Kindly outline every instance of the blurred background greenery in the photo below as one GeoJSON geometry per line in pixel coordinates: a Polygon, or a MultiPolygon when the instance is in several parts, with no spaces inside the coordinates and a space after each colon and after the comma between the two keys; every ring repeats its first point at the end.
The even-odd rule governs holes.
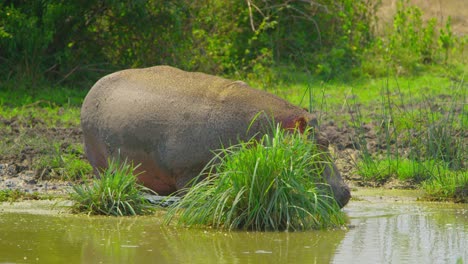
{"type": "Polygon", "coordinates": [[[165,64],[192,71],[199,71],[236,78],[251,79],[262,79],[262,84],[273,85],[280,80],[287,80],[290,73],[303,72],[323,80],[347,80],[365,77],[381,77],[390,74],[413,75],[431,68],[457,77],[463,69],[466,56],[467,37],[453,34],[450,18],[440,21],[435,18],[425,19],[420,8],[411,5],[405,0],[392,1],[395,6],[388,25],[383,27],[379,24],[381,0],[273,0],[269,1],[257,0],[186,0],[80,1],[66,0],[0,1],[0,85],[5,87],[25,84],[27,89],[34,89],[42,84],[76,86],[86,89],[99,78],[106,74],[123,68],[142,67],[165,64]]]}

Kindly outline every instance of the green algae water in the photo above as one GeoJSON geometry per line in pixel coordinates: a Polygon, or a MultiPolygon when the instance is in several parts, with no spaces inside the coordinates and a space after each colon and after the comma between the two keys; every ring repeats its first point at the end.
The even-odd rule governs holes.
{"type": "Polygon", "coordinates": [[[164,226],[161,222],[161,217],[94,217],[52,214],[40,210],[30,211],[0,210],[0,263],[361,263],[468,263],[468,205],[404,202],[361,202],[353,201],[344,209],[349,219],[349,228],[344,230],[297,232],[223,232],[207,229],[189,229],[164,226]]]}

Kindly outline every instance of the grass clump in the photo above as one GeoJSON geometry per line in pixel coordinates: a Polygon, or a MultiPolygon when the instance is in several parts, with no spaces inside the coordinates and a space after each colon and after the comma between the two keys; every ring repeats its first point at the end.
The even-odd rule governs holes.
{"type": "Polygon", "coordinates": [[[6,189],[4,190],[0,190],[0,202],[14,202],[24,200],[33,200],[50,199],[51,197],[46,195],[42,195],[36,192],[26,192],[16,189],[6,189]]]}
{"type": "Polygon", "coordinates": [[[107,169],[102,172],[99,179],[93,180],[91,185],[74,185],[70,197],[74,202],[73,211],[96,215],[120,216],[135,215],[142,215],[151,213],[154,207],[152,207],[148,200],[144,198],[142,191],[148,190],[137,183],[136,175],[134,175],[136,167],[126,161],[122,162],[118,160],[109,160],[107,169]]]}
{"type": "Polygon", "coordinates": [[[82,146],[76,145],[71,145],[65,148],[64,149],[63,144],[53,143],[53,149],[44,155],[41,155],[35,162],[34,167],[39,178],[42,179],[51,179],[70,180],[74,181],[82,179],[86,177],[92,173],[92,167],[88,162],[80,158],[80,156],[84,155],[82,146]]]}
{"type": "Polygon", "coordinates": [[[278,127],[271,136],[267,134],[260,139],[242,143],[220,150],[215,157],[200,175],[206,178],[190,188],[180,202],[170,207],[167,216],[167,224],[176,218],[178,223],[193,226],[207,225],[213,227],[231,230],[235,229],[254,230],[299,230],[331,228],[340,226],[345,223],[344,215],[332,195],[329,187],[321,175],[328,162],[323,154],[307,136],[297,132],[288,133],[278,127]]]}
{"type": "Polygon", "coordinates": [[[426,199],[430,200],[451,201],[464,203],[468,203],[468,171],[459,172],[449,171],[448,170],[443,173],[438,174],[429,180],[424,182],[422,186],[426,194],[426,199]]]}
{"type": "Polygon", "coordinates": [[[421,182],[431,177],[434,172],[434,168],[438,168],[442,166],[436,166],[435,161],[425,161],[423,162],[404,158],[398,159],[390,158],[388,159],[373,159],[369,161],[360,161],[357,166],[357,173],[364,178],[362,179],[383,183],[392,178],[396,178],[400,180],[408,180],[416,182],[421,182]]]}

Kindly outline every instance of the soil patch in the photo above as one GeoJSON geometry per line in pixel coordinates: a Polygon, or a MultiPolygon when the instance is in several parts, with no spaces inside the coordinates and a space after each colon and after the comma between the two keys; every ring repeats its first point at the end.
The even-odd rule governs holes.
{"type": "MultiPolygon", "coordinates": [[[[18,190],[30,193],[37,192],[47,194],[62,194],[68,191],[71,185],[70,181],[65,181],[57,177],[50,177],[51,171],[47,164],[39,165],[43,157],[49,155],[59,155],[62,153],[72,152],[75,150],[68,148],[73,144],[81,144],[82,140],[82,135],[80,127],[48,127],[45,122],[41,119],[33,117],[20,119],[16,117],[10,119],[0,118],[0,135],[2,139],[0,159],[0,190],[5,189],[18,190]]],[[[78,158],[85,160],[83,153],[75,153],[78,158]]]]}

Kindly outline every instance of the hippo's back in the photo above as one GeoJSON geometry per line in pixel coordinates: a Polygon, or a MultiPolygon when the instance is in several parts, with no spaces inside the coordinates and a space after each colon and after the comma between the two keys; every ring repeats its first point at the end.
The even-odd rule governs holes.
{"type": "Polygon", "coordinates": [[[229,119],[225,113],[221,115],[221,108],[216,101],[220,88],[228,86],[232,81],[200,73],[190,73],[166,66],[151,67],[153,68],[127,70],[108,75],[97,82],[92,88],[84,100],[81,115],[81,122],[86,142],[86,137],[94,137],[105,145],[107,154],[115,153],[118,149],[122,151],[143,151],[157,158],[161,163],[189,162],[206,153],[191,154],[186,152],[181,156],[181,149],[191,148],[200,150],[212,147],[223,119],[229,119]]]}

